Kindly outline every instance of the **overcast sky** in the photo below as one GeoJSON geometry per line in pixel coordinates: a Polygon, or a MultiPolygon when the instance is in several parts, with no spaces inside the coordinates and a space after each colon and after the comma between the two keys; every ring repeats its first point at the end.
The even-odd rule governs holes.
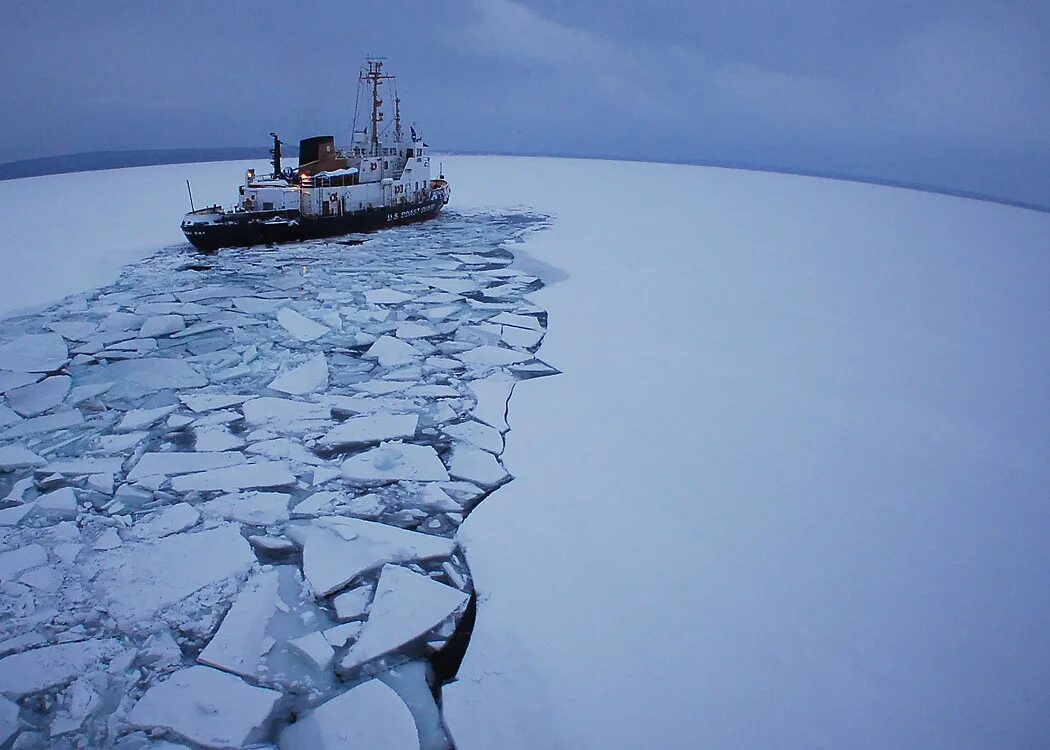
{"type": "Polygon", "coordinates": [[[327,131],[345,139],[353,113],[357,71],[366,53],[385,55],[399,82],[405,116],[419,121],[434,148],[612,156],[647,159],[731,161],[918,182],[1050,205],[1050,3],[1006,0],[775,0],[610,2],[606,0],[410,0],[379,2],[149,2],[117,0],[80,3],[10,0],[3,9],[7,30],[0,50],[3,121],[0,160],[99,150],[265,145],[268,131],[276,129],[289,141],[327,131]]]}

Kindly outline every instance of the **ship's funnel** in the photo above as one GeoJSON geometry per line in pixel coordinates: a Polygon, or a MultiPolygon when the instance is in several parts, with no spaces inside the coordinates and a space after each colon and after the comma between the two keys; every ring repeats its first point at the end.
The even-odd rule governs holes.
{"type": "Polygon", "coordinates": [[[323,135],[300,140],[299,151],[299,162],[300,166],[313,162],[330,158],[335,156],[335,149],[334,136],[328,135],[323,135]]]}

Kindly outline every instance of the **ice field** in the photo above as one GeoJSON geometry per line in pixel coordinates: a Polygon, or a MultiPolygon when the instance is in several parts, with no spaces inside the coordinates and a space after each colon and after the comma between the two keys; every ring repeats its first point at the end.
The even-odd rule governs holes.
{"type": "Polygon", "coordinates": [[[7,244],[0,351],[0,582],[0,739],[22,747],[367,747],[548,748],[1034,748],[1049,743],[1050,585],[1050,392],[1050,214],[970,200],[831,180],[697,167],[558,159],[445,157],[454,199],[439,221],[356,239],[200,256],[181,243],[177,223],[190,177],[198,204],[226,202],[244,164],[179,165],[0,182],[0,205],[15,227],[7,244]],[[80,195],[63,227],[47,217],[42,198],[68,190],[80,195]],[[455,671],[473,617],[477,617],[458,674],[435,697],[427,682],[455,671]],[[140,212],[113,220],[112,207],[137,200],[140,212]]]}

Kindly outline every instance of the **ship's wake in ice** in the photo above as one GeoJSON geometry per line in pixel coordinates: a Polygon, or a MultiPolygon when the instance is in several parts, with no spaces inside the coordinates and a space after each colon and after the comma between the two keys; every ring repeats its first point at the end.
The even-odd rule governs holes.
{"type": "Polygon", "coordinates": [[[535,356],[546,331],[546,314],[524,297],[543,283],[517,266],[505,245],[546,224],[542,215],[493,213],[447,214],[441,220],[353,240],[302,243],[200,256],[186,249],[169,249],[130,267],[108,288],[68,298],[49,310],[7,319],[0,341],[0,551],[0,746],[19,733],[26,747],[240,747],[263,742],[287,748],[450,748],[440,709],[440,685],[453,677],[467,643],[474,605],[471,573],[455,538],[458,527],[482,498],[512,478],[502,464],[508,400],[517,381],[556,372],[535,356]]]}

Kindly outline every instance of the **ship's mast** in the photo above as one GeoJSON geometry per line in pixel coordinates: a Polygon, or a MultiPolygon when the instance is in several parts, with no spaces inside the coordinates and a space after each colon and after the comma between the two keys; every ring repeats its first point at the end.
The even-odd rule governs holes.
{"type": "Polygon", "coordinates": [[[379,140],[378,123],[382,121],[383,114],[380,108],[383,102],[379,97],[379,85],[382,80],[392,80],[394,76],[382,73],[383,62],[381,58],[370,58],[366,59],[367,67],[367,72],[362,72],[360,80],[371,84],[372,92],[371,125],[371,142],[372,156],[379,155],[379,140]]]}

